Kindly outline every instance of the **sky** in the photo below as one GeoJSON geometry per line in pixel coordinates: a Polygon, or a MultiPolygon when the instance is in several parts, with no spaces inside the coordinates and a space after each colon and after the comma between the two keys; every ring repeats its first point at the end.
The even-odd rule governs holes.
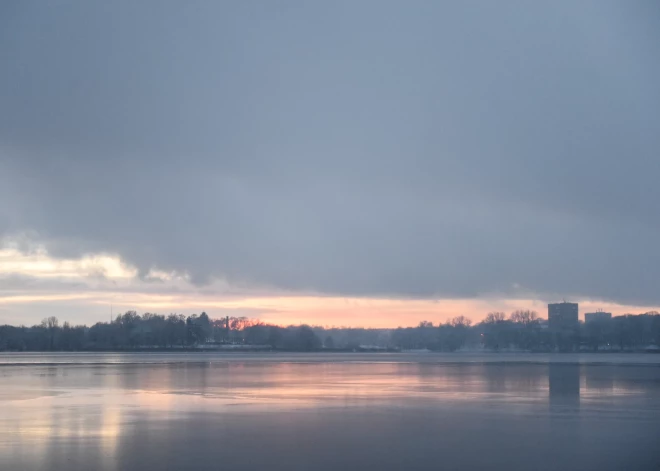
{"type": "Polygon", "coordinates": [[[660,184],[660,3],[652,1],[619,1],[495,2],[354,0],[348,1],[49,1],[0,1],[0,323],[30,324],[52,314],[75,323],[94,323],[122,310],[243,315],[273,322],[392,327],[465,315],[477,321],[493,310],[534,309],[545,316],[547,301],[579,301],[581,313],[600,308],[620,313],[660,309],[660,184]]]}

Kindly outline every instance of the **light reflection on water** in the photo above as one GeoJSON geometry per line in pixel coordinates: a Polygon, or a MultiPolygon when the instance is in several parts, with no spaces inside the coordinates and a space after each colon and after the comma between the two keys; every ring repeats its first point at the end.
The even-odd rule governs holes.
{"type": "Polygon", "coordinates": [[[28,361],[16,361],[20,356],[0,360],[0,409],[0,469],[180,469],[188,460],[229,463],[243,469],[336,469],[378,463],[379,469],[425,468],[440,458],[455,465],[494,466],[525,470],[532,458],[537,469],[545,469],[540,457],[557,458],[557,447],[567,453],[564,470],[598,462],[601,469],[612,469],[634,455],[640,470],[660,463],[652,438],[660,433],[660,362],[629,356],[629,365],[617,358],[614,362],[490,361],[451,361],[451,356],[401,357],[404,362],[394,362],[391,357],[354,356],[335,361],[336,356],[295,356],[297,361],[276,362],[268,355],[215,356],[200,362],[197,357],[145,356],[148,363],[140,364],[141,355],[110,355],[107,364],[99,354],[85,364],[56,356],[30,357],[28,361]],[[491,459],[464,452],[471,447],[486,447],[491,459]],[[533,440],[534,450],[511,447],[515,442],[533,440]],[[214,436],[222,445],[197,448],[214,436]]]}

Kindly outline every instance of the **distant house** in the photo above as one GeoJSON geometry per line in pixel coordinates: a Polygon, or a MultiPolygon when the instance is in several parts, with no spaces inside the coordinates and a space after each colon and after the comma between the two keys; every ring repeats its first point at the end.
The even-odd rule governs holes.
{"type": "Polygon", "coordinates": [[[585,324],[588,324],[597,321],[607,321],[612,319],[612,313],[600,311],[596,311],[598,312],[589,313],[585,313],[585,324]]]}

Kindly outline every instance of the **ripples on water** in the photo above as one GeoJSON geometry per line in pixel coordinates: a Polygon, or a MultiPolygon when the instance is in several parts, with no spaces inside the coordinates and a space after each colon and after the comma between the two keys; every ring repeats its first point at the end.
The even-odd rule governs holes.
{"type": "Polygon", "coordinates": [[[0,469],[87,469],[110,470],[201,469],[341,470],[360,469],[660,469],[660,357],[653,355],[526,355],[228,354],[8,354],[0,356],[0,469]]]}

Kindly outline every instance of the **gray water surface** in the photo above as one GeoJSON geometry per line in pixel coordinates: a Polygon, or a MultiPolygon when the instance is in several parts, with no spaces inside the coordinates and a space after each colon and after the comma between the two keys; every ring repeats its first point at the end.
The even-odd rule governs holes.
{"type": "Polygon", "coordinates": [[[0,354],[0,470],[160,470],[165,469],[328,470],[500,469],[505,470],[660,470],[660,355],[310,354],[179,354],[0,354]]]}

